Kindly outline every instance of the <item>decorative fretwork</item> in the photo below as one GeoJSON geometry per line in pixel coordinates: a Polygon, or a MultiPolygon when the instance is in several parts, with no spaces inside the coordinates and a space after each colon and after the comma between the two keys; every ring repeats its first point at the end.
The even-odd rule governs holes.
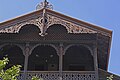
{"type": "Polygon", "coordinates": [[[41,15],[39,18],[35,19],[28,20],[24,22],[20,23],[17,24],[6,28],[0,30],[0,33],[19,33],[20,29],[24,26],[28,24],[32,24],[38,26],[41,30],[41,26],[43,26],[42,21],[41,23],[42,17],[41,15]]]}
{"type": "MultiPolygon", "coordinates": [[[[46,27],[48,28],[52,25],[57,24],[61,24],[62,25],[67,29],[68,33],[91,33],[89,34],[94,33],[101,33],[102,35],[109,36],[110,38],[111,35],[110,34],[100,30],[94,29],[89,26],[85,25],[79,23],[79,24],[74,23],[76,22],[72,22],[69,20],[67,20],[61,17],[59,17],[49,14],[47,14],[46,17],[45,21],[46,23],[46,27]]],[[[41,13],[38,18],[32,18],[28,19],[25,21],[26,20],[20,21],[15,21],[14,23],[7,25],[4,26],[4,24],[1,28],[0,33],[18,33],[23,26],[27,24],[33,24],[39,27],[40,30],[42,30],[43,24],[43,16],[41,13]]]]}
{"type": "Polygon", "coordinates": [[[16,78],[19,80],[24,80],[24,76],[25,77],[23,72],[21,72],[21,74],[16,78]]]}
{"type": "Polygon", "coordinates": [[[51,9],[53,9],[52,3],[51,5],[48,1],[47,3],[47,0],[44,0],[44,2],[41,2],[41,3],[37,5],[36,10],[39,10],[44,8],[49,9],[53,10],[51,9]]]}
{"type": "Polygon", "coordinates": [[[66,28],[69,34],[70,33],[98,33],[96,31],[86,28],[82,26],[76,24],[62,19],[51,15],[47,15],[48,22],[47,25],[48,29],[51,25],[57,24],[60,24],[64,26],[65,28],[66,26],[66,28]]]}
{"type": "MultiPolygon", "coordinates": [[[[37,71],[29,71],[27,74],[27,80],[32,80],[30,79],[34,76],[40,77],[38,78],[43,78],[45,80],[59,80],[59,72],[55,71],[57,72],[53,71],[55,72],[50,71],[52,72],[48,71],[42,71],[44,72],[39,71],[41,72],[37,71]]],[[[24,72],[23,74],[22,72],[18,78],[19,80],[23,80],[24,79],[20,79],[23,78],[24,74],[23,76],[24,72]]]]}
{"type": "MultiPolygon", "coordinates": [[[[48,28],[52,25],[56,24],[60,24],[64,26],[64,28],[65,26],[69,34],[70,33],[97,33],[97,32],[87,28],[81,26],[70,22],[62,19],[60,18],[55,17],[50,15],[47,15],[47,28],[48,28]]],[[[0,30],[0,33],[18,33],[21,28],[25,25],[29,24],[33,24],[39,27],[41,31],[42,26],[41,28],[42,25],[43,27],[42,18],[43,20],[42,16],[36,19],[29,20],[25,22],[19,24],[13,25],[15,26],[11,26],[7,28],[5,28],[0,30]]]]}
{"type": "MultiPolygon", "coordinates": [[[[94,71],[88,71],[90,72],[85,71],[81,72],[80,71],[76,72],[78,71],[75,72],[71,71],[73,72],[69,71],[63,71],[62,76],[62,80],[96,80],[95,73],[94,71]]],[[[32,76],[38,76],[39,78],[43,78],[43,80],[60,80],[60,76],[58,71],[45,71],[41,72],[37,71],[29,71],[27,75],[27,80],[31,80],[32,76]]],[[[21,73],[21,75],[17,78],[20,80],[22,80],[23,76],[23,73],[21,73]]]]}
{"type": "Polygon", "coordinates": [[[79,72],[64,72],[63,75],[63,80],[96,80],[95,73],[93,72],[81,72],[77,71],[79,72]]]}

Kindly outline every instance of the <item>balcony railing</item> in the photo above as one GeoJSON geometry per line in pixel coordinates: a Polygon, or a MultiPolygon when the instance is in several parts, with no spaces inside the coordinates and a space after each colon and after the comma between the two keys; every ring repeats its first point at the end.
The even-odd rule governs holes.
{"type": "MultiPolygon", "coordinates": [[[[63,80],[95,80],[95,72],[93,71],[63,71],[62,74],[60,72],[56,71],[28,71],[27,74],[27,80],[31,80],[32,76],[38,76],[39,78],[43,78],[43,80],[60,80],[60,76],[62,79],[63,80]]],[[[24,75],[22,72],[18,78],[18,80],[23,80],[24,79],[24,75]]]]}

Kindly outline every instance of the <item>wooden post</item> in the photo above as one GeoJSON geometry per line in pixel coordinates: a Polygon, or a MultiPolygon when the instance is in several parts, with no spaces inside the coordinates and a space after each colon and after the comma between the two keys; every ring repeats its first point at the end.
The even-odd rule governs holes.
{"type": "Polygon", "coordinates": [[[29,44],[26,44],[24,52],[25,57],[24,66],[24,80],[27,80],[27,72],[28,62],[29,54],[30,54],[29,51],[30,53],[29,44]]]}
{"type": "Polygon", "coordinates": [[[94,63],[95,75],[95,80],[99,80],[98,73],[98,66],[97,53],[97,44],[95,44],[94,49],[94,63]]]}
{"type": "Polygon", "coordinates": [[[61,42],[59,52],[59,73],[60,77],[59,80],[62,80],[62,71],[63,59],[63,52],[64,52],[63,48],[63,44],[61,42]]]}

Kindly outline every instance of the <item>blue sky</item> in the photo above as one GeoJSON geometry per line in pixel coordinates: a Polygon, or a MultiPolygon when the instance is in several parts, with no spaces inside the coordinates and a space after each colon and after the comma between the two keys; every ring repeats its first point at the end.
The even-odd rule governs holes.
{"type": "MultiPolygon", "coordinates": [[[[120,0],[49,0],[49,2],[53,4],[53,6],[54,10],[61,13],[78,19],[86,21],[92,23],[96,25],[103,26],[101,27],[106,28],[113,31],[112,43],[110,59],[109,64],[109,71],[114,73],[120,75],[120,41],[120,0]]],[[[0,22],[2,22],[9,19],[34,11],[35,11],[36,5],[40,2],[44,0],[0,0],[0,22]]]]}

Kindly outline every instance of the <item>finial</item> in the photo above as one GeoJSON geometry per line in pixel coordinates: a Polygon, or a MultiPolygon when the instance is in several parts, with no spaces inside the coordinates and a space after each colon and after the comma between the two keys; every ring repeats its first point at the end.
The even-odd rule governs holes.
{"type": "Polygon", "coordinates": [[[53,10],[53,6],[48,2],[46,1],[48,0],[44,0],[44,1],[37,5],[36,10],[45,9],[49,9],[53,10]]]}
{"type": "Polygon", "coordinates": [[[47,0],[44,0],[44,2],[47,2],[47,0]]]}

